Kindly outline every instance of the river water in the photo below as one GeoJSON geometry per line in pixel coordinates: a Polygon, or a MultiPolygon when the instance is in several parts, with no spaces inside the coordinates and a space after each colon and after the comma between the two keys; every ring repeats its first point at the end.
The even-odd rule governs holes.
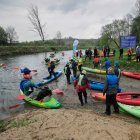
{"type": "MultiPolygon", "coordinates": [[[[20,72],[20,68],[28,67],[29,68],[32,70],[37,70],[37,73],[33,72],[31,73],[34,75],[32,80],[35,82],[39,81],[44,77],[48,76],[47,66],[45,65],[44,60],[45,57],[49,58],[49,56],[51,52],[50,52],[46,54],[44,53],[33,54],[27,55],[22,55],[10,57],[4,57],[0,58],[0,64],[3,63],[7,65],[6,68],[0,68],[0,119],[2,119],[9,116],[12,113],[10,112],[15,112],[20,111],[24,109],[24,105],[21,105],[12,109],[8,109],[9,107],[20,103],[21,104],[22,104],[20,100],[19,102],[16,98],[16,97],[19,93],[19,84],[22,78],[22,74],[20,72]]],[[[62,56],[62,52],[60,52],[56,53],[55,57],[50,59],[52,59],[57,58],[61,60],[59,65],[57,67],[56,65],[55,71],[59,70],[63,70],[64,66],[69,59],[70,59],[72,55],[72,51],[64,51],[64,56],[62,56]]],[[[62,87],[64,83],[62,82],[58,85],[62,87]]],[[[60,80],[63,81],[65,80],[60,80]]]]}

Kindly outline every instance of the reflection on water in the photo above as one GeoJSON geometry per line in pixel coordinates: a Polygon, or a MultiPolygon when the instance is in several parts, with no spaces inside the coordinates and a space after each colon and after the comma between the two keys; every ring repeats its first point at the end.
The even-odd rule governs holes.
{"type": "MultiPolygon", "coordinates": [[[[14,112],[18,110],[22,110],[23,109],[23,105],[21,105],[17,107],[12,109],[8,109],[9,106],[13,106],[13,105],[21,103],[21,101],[16,100],[16,97],[19,93],[19,84],[22,78],[22,74],[20,73],[20,68],[28,67],[29,68],[33,70],[37,70],[37,74],[33,76],[33,81],[36,82],[40,80],[48,75],[47,67],[44,62],[45,54],[46,53],[38,53],[40,54],[25,55],[10,57],[6,57],[0,58],[0,64],[2,63],[7,64],[7,67],[5,68],[0,68],[0,116],[6,114],[6,117],[10,112],[14,112]],[[19,69],[17,69],[18,67],[19,69]]],[[[64,66],[69,59],[72,55],[72,51],[64,51],[65,55],[63,57],[61,52],[58,52],[53,59],[56,58],[60,59],[61,60],[59,65],[56,68],[56,70],[63,70],[64,66]]],[[[64,83],[65,84],[64,80],[60,80],[61,82],[58,81],[57,85],[59,85],[59,87],[63,87],[64,83]]],[[[50,52],[46,55],[49,57],[50,52]]],[[[1,116],[0,118],[1,120],[1,116]]],[[[54,86],[55,88],[55,85],[54,86]]]]}

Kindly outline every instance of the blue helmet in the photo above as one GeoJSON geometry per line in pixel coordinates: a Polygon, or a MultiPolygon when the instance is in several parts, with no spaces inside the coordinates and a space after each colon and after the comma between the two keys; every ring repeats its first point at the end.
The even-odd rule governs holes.
{"type": "Polygon", "coordinates": [[[119,66],[119,62],[117,61],[115,61],[114,64],[114,66],[119,66]]]}

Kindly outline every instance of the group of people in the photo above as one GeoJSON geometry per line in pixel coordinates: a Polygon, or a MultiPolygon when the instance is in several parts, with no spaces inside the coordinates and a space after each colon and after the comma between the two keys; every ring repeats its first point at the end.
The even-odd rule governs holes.
{"type": "MultiPolygon", "coordinates": [[[[121,71],[120,70],[118,61],[115,61],[114,64],[114,70],[111,66],[110,60],[107,57],[105,60],[104,66],[106,69],[106,79],[105,86],[103,91],[103,95],[105,95],[106,92],[106,114],[108,115],[112,114],[111,113],[110,107],[112,103],[113,104],[115,112],[115,113],[119,113],[118,106],[116,100],[116,95],[118,91],[119,84],[119,80],[121,75],[121,71]]],[[[64,74],[66,75],[67,83],[67,84],[71,84],[71,68],[73,72],[74,82],[74,86],[76,89],[81,106],[82,106],[85,104],[87,104],[87,95],[86,88],[88,88],[88,85],[89,81],[86,75],[86,71],[85,70],[81,70],[82,64],[81,66],[79,70],[80,70],[80,74],[78,76],[77,73],[77,66],[78,66],[77,62],[73,59],[71,59],[70,62],[67,62],[64,68],[64,74]],[[84,96],[84,101],[83,99],[84,96]]],[[[32,77],[31,72],[31,70],[27,68],[24,68],[23,73],[23,79],[20,84],[20,88],[26,96],[30,96],[30,95],[34,90],[34,88],[40,88],[39,85],[37,85],[31,81],[32,77]]],[[[53,95],[52,94],[52,91],[47,87],[43,87],[45,88],[41,88],[41,90],[36,97],[35,100],[42,101],[44,97],[53,95]]],[[[53,62],[54,61],[51,61],[48,67],[49,76],[51,77],[53,74],[55,78],[55,71],[54,73],[55,66],[53,62]]]]}

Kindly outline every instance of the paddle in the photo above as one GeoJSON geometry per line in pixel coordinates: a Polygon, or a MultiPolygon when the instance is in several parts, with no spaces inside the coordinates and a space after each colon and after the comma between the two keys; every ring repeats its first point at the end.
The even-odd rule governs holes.
{"type": "MultiPolygon", "coordinates": [[[[13,67],[13,70],[22,70],[18,67],[13,67]]],[[[33,72],[37,72],[37,70],[30,70],[33,72]]]]}
{"type": "Polygon", "coordinates": [[[65,93],[59,89],[55,89],[51,91],[59,95],[63,95],[65,93]]]}

